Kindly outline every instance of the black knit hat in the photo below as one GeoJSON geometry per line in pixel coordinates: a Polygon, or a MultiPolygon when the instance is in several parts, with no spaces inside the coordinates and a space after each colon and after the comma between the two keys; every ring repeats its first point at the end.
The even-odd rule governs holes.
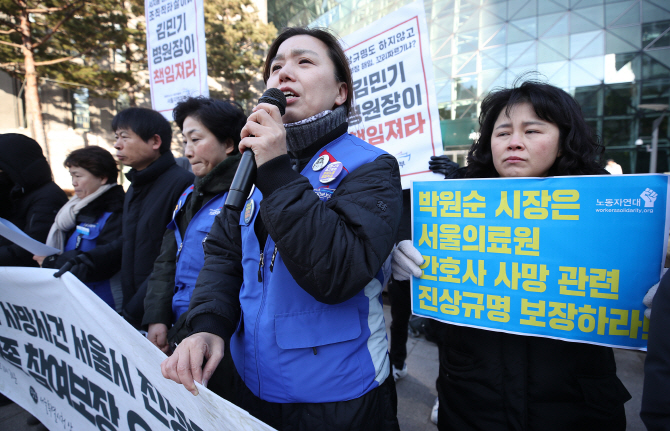
{"type": "Polygon", "coordinates": [[[6,172],[14,183],[18,186],[23,189],[24,193],[36,189],[52,180],[52,175],[51,170],[39,144],[34,140],[24,135],[18,134],[11,133],[7,134],[0,134],[0,170],[6,172]]]}

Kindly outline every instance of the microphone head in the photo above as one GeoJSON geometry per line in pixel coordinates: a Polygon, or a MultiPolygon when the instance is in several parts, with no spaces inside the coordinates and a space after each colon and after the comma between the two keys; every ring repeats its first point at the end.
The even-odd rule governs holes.
{"type": "Polygon", "coordinates": [[[287,103],[286,98],[282,91],[276,88],[268,88],[259,99],[258,103],[267,103],[276,106],[282,116],[285,114],[285,110],[287,103]]]}

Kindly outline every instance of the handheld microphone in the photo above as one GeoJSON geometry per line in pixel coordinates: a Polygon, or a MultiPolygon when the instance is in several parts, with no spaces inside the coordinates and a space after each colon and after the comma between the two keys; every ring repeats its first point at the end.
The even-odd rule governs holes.
{"type": "MultiPolygon", "coordinates": [[[[225,203],[226,208],[238,211],[242,209],[247,199],[256,176],[257,167],[252,149],[248,148],[242,155],[239,165],[232,182],[225,203]]],[[[270,88],[265,91],[257,103],[268,103],[277,107],[281,115],[284,115],[287,102],[283,92],[275,88],[270,88]]]]}

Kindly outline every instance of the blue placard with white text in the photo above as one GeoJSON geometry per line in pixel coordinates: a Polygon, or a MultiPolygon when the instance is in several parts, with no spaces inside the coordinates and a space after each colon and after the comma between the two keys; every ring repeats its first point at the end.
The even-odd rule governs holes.
{"type": "Polygon", "coordinates": [[[465,179],[412,183],[412,217],[413,243],[425,259],[422,277],[412,279],[412,309],[415,314],[454,324],[506,332],[635,349],[646,349],[649,322],[644,316],[643,296],[659,280],[668,240],[668,222],[666,214],[668,199],[668,175],[645,175],[591,176],[536,178],[465,179]]]}

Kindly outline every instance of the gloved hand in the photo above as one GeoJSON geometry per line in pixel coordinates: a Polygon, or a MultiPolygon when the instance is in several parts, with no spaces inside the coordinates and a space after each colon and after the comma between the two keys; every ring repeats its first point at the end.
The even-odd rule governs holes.
{"type": "Polygon", "coordinates": [[[402,240],[393,251],[392,266],[393,277],[398,281],[409,280],[413,274],[417,278],[422,276],[422,271],[419,266],[424,263],[424,259],[418,250],[414,248],[410,240],[402,240]]]}
{"type": "Polygon", "coordinates": [[[88,278],[89,273],[94,269],[94,265],[92,261],[84,254],[80,254],[77,256],[69,260],[55,273],[53,275],[57,278],[61,277],[65,272],[70,272],[82,282],[86,282],[88,278]]]}
{"type": "Polygon", "coordinates": [[[453,172],[459,168],[459,165],[451,160],[448,156],[444,155],[437,156],[431,156],[429,163],[429,168],[432,172],[436,173],[440,173],[447,177],[453,172]]]}

